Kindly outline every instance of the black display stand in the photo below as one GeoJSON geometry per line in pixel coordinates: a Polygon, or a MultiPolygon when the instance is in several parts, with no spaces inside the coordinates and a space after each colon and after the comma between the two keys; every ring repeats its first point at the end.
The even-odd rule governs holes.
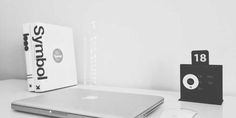
{"type": "Polygon", "coordinates": [[[178,100],[185,101],[196,102],[203,103],[216,104],[221,105],[223,101],[222,79],[223,73],[222,75],[223,66],[221,65],[209,65],[209,54],[207,50],[203,50],[201,51],[193,51],[192,54],[192,64],[181,64],[180,67],[180,75],[181,95],[180,93],[181,98],[178,100]]]}

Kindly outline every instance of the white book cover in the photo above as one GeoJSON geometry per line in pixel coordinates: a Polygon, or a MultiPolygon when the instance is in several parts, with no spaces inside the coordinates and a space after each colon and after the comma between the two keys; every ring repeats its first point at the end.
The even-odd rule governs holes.
{"type": "Polygon", "coordinates": [[[72,86],[77,84],[77,78],[75,58],[73,38],[73,33],[71,28],[54,25],[42,23],[31,23],[30,29],[32,38],[32,45],[34,48],[34,70],[33,75],[36,75],[35,81],[35,92],[42,92],[65,87],[72,86]]]}
{"type": "Polygon", "coordinates": [[[32,50],[33,52],[31,40],[30,27],[30,23],[26,23],[24,24],[23,25],[23,41],[24,47],[26,67],[27,81],[28,91],[35,91],[34,79],[33,72],[33,65],[32,50]]]}

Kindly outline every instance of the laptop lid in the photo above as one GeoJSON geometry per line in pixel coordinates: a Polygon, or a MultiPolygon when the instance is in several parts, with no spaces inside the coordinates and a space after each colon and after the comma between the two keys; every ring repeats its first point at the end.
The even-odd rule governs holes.
{"type": "Polygon", "coordinates": [[[91,90],[75,88],[76,89],[71,89],[62,91],[58,91],[47,93],[43,95],[38,96],[15,101],[11,105],[12,109],[19,111],[44,115],[58,117],[74,117],[72,118],[81,117],[96,117],[111,118],[130,117],[128,118],[135,117],[144,117],[148,115],[154,111],[164,100],[164,98],[159,96],[145,95],[125,93],[102,91],[91,90]]]}

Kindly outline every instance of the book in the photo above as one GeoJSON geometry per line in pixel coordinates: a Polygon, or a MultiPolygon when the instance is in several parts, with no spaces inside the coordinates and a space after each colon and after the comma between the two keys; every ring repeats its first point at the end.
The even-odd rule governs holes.
{"type": "Polygon", "coordinates": [[[23,24],[23,38],[24,50],[25,54],[26,70],[26,75],[28,86],[27,84],[28,90],[29,91],[35,91],[35,88],[33,74],[33,68],[32,53],[33,49],[32,48],[31,39],[30,30],[29,26],[30,28],[30,23],[25,23],[27,24],[23,24]]]}
{"type": "Polygon", "coordinates": [[[65,87],[72,86],[77,84],[77,78],[75,58],[73,38],[73,33],[71,28],[54,25],[42,23],[30,23],[29,29],[30,31],[31,41],[31,45],[33,50],[31,54],[32,58],[32,67],[31,69],[34,82],[35,92],[41,92],[48,91],[65,87]]]}

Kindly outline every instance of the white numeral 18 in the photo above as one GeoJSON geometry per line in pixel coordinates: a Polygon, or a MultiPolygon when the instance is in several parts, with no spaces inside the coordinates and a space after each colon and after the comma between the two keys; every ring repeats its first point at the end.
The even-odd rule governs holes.
{"type": "MultiPolygon", "coordinates": [[[[206,55],[204,54],[200,54],[200,61],[202,62],[206,62],[207,60],[206,55]]],[[[199,54],[195,54],[194,56],[196,57],[196,62],[199,62],[199,54]]]]}

